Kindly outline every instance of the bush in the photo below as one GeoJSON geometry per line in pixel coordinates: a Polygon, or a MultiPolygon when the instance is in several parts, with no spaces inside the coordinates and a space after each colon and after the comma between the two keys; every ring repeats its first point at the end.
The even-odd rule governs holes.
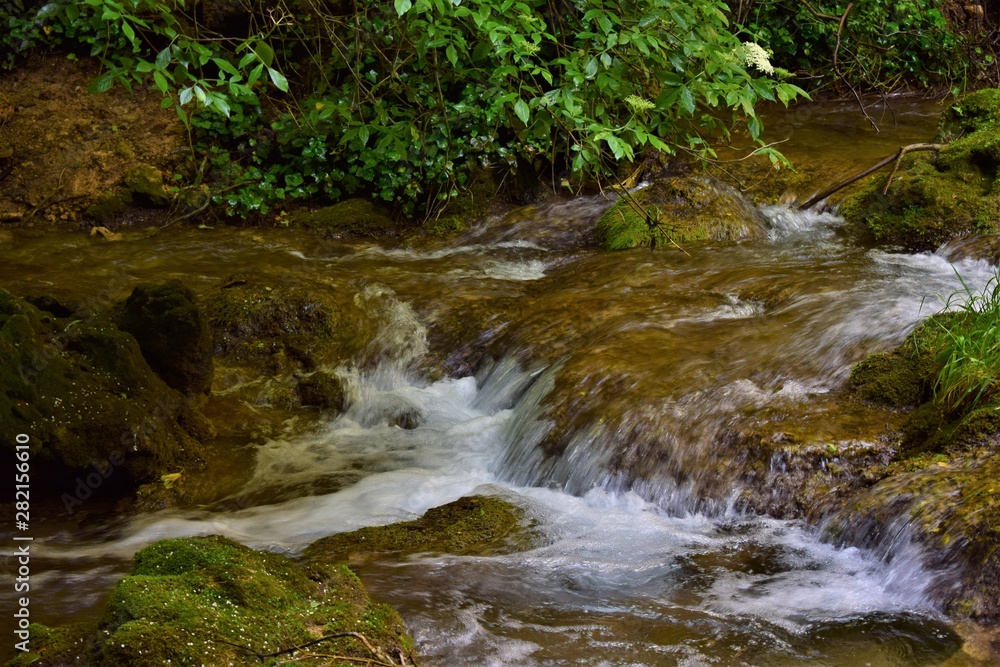
{"type": "MultiPolygon", "coordinates": [[[[741,128],[777,163],[781,155],[761,143],[762,126],[753,109],[759,100],[788,102],[804,92],[776,77],[765,51],[753,42],[742,42],[730,31],[722,0],[639,0],[627,3],[591,0],[584,4],[558,0],[396,0],[392,5],[365,0],[348,5],[293,2],[280,11],[260,0],[249,18],[222,17],[216,32],[206,32],[181,5],[153,0],[56,0],[37,11],[8,12],[24,25],[37,27],[33,40],[99,58],[106,69],[91,88],[95,92],[146,81],[163,91],[165,106],[174,106],[214,169],[216,200],[234,214],[265,212],[281,199],[323,196],[332,200],[358,192],[395,204],[406,214],[431,214],[465,188],[470,173],[483,166],[567,170],[582,180],[609,178],[617,162],[630,160],[643,148],[711,156],[710,144],[741,128]],[[261,109],[270,109],[270,123],[263,121],[261,109]]],[[[4,52],[8,62],[26,50],[20,47],[4,52]]]]}

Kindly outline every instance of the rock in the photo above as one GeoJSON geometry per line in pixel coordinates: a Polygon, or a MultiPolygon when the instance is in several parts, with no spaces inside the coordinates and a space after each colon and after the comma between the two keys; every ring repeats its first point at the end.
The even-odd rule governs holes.
{"type": "Polygon", "coordinates": [[[158,541],[135,554],[132,575],[119,581],[96,628],[91,628],[75,646],[50,630],[34,634],[31,645],[35,665],[86,664],[96,667],[161,667],[165,665],[261,665],[258,653],[276,653],[333,634],[359,633],[372,649],[356,636],[339,636],[313,645],[313,650],[359,663],[389,656],[395,664],[416,664],[412,643],[398,614],[391,607],[372,602],[358,578],[344,566],[326,565],[301,566],[284,556],[251,549],[220,536],[158,541]],[[79,661],[59,663],[49,648],[57,648],[63,656],[83,654],[79,661]]]}
{"type": "Polygon", "coordinates": [[[390,216],[388,211],[366,199],[352,198],[312,212],[297,213],[292,220],[307,228],[322,230],[335,235],[367,237],[381,237],[395,234],[400,231],[400,227],[390,216]]]}
{"type": "Polygon", "coordinates": [[[136,202],[155,207],[160,207],[168,205],[173,197],[171,193],[164,185],[162,175],[159,169],[149,164],[140,164],[133,167],[125,174],[124,181],[126,186],[136,202]]]}
{"type": "Polygon", "coordinates": [[[994,265],[1000,264],[1000,234],[976,234],[969,236],[953,239],[942,246],[940,253],[951,263],[967,259],[985,261],[994,265]]]}
{"type": "Polygon", "coordinates": [[[53,466],[65,472],[66,480],[51,476],[45,490],[58,495],[66,493],[83,501],[98,487],[128,488],[160,477],[161,473],[200,461],[202,448],[199,441],[211,437],[211,428],[183,395],[168,387],[149,367],[132,335],[118,330],[108,318],[99,315],[67,324],[0,289],[0,440],[4,449],[12,453],[16,434],[30,433],[32,464],[53,466]],[[93,466],[103,478],[77,494],[73,485],[88,476],[72,477],[93,466]]]}
{"type": "Polygon", "coordinates": [[[190,396],[209,393],[213,375],[213,346],[207,318],[201,309],[194,293],[177,279],[166,283],[138,285],[125,302],[120,328],[135,337],[144,357],[154,371],[171,387],[190,396]]]}
{"type": "Polygon", "coordinates": [[[334,410],[339,411],[343,410],[345,398],[345,389],[343,381],[337,376],[324,371],[317,371],[309,375],[299,378],[297,389],[300,401],[302,405],[334,410]]]}
{"type": "Polygon", "coordinates": [[[418,409],[410,407],[401,409],[389,416],[388,423],[389,426],[395,426],[407,430],[412,430],[417,428],[423,420],[423,416],[418,409]]]}
{"type": "Polygon", "coordinates": [[[948,142],[941,151],[914,153],[903,159],[902,166],[894,176],[887,194],[883,194],[890,175],[884,172],[872,177],[860,191],[845,200],[840,211],[848,221],[867,230],[877,243],[913,252],[932,251],[950,240],[973,234],[992,234],[997,232],[1000,218],[1000,188],[995,187],[1000,159],[1000,90],[986,89],[967,95],[943,114],[940,129],[939,142],[948,142]]]}
{"type": "Polygon", "coordinates": [[[96,202],[85,210],[85,214],[89,217],[101,223],[105,223],[120,218],[126,212],[127,206],[131,203],[132,197],[128,191],[119,193],[103,193],[98,197],[96,202]]]}
{"type": "Polygon", "coordinates": [[[607,250],[670,245],[712,240],[731,241],[762,236],[767,232],[763,217],[733,189],[709,178],[676,176],[661,180],[621,198],[601,216],[598,222],[598,232],[607,250]],[[651,227],[647,219],[656,220],[656,227],[651,227]]]}
{"type": "Polygon", "coordinates": [[[359,556],[365,557],[390,553],[397,557],[424,552],[472,555],[495,555],[522,551],[538,545],[540,537],[532,528],[523,510],[507,501],[494,496],[470,496],[429,510],[419,519],[382,526],[368,527],[323,538],[309,545],[302,555],[311,563],[330,563],[343,562],[359,556]]]}
{"type": "Polygon", "coordinates": [[[888,554],[901,532],[906,533],[922,547],[924,563],[937,573],[930,593],[950,614],[994,624],[1000,615],[1000,509],[996,493],[1000,488],[1000,460],[995,455],[984,458],[943,458],[925,461],[919,470],[892,475],[862,494],[829,521],[826,530],[836,541],[875,549],[888,554]]]}

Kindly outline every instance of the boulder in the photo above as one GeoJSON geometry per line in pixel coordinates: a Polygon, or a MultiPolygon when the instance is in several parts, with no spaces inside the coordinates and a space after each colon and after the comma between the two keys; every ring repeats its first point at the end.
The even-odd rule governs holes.
{"type": "Polygon", "coordinates": [[[41,666],[80,664],[95,667],[161,667],[165,665],[260,665],[264,654],[288,657],[295,647],[311,643],[310,649],[327,656],[340,656],[345,663],[414,664],[413,645],[398,614],[390,607],[372,602],[357,577],[344,566],[326,565],[300,566],[285,556],[254,550],[220,536],[165,540],[149,546],[135,554],[132,575],[119,581],[96,628],[77,627],[59,632],[35,625],[30,647],[21,664],[41,666]]]}
{"type": "Polygon", "coordinates": [[[669,245],[708,241],[733,241],[766,235],[766,228],[763,216],[734,189],[710,178],[691,176],[674,176],[657,181],[643,188],[623,196],[601,216],[597,224],[598,234],[607,250],[617,250],[641,247],[665,247],[669,245]]]}
{"type": "Polygon", "coordinates": [[[202,440],[211,437],[211,427],[183,395],[167,386],[147,364],[133,336],[117,329],[109,317],[100,315],[73,321],[61,320],[0,289],[0,442],[12,453],[17,433],[30,434],[32,464],[50,465],[67,471],[67,482],[60,486],[54,477],[47,490],[74,495],[72,476],[92,466],[106,478],[95,485],[126,488],[159,478],[162,473],[201,460],[202,440]]]}
{"type": "Polygon", "coordinates": [[[193,292],[176,279],[165,283],[138,285],[125,302],[120,324],[121,329],[133,335],[137,341],[144,357],[154,371],[171,387],[189,396],[209,393],[213,377],[212,339],[207,320],[193,292]]]}

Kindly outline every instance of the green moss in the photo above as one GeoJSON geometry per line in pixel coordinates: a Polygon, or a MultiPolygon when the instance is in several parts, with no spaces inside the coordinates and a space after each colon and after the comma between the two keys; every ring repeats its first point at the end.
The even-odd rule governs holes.
{"type": "Polygon", "coordinates": [[[949,141],[964,135],[995,128],[1000,120],[1000,89],[994,88],[987,88],[966,95],[958,102],[950,106],[943,112],[939,126],[940,137],[944,140],[949,141]]]}
{"type": "Polygon", "coordinates": [[[420,519],[383,526],[369,527],[320,539],[309,546],[303,554],[308,561],[321,563],[342,562],[353,556],[391,553],[397,556],[425,552],[481,555],[516,552],[533,544],[537,537],[529,528],[527,520],[522,510],[506,501],[492,496],[475,496],[461,499],[430,510],[420,519]]]}
{"type": "Polygon", "coordinates": [[[139,164],[129,170],[124,179],[125,184],[133,197],[138,202],[153,206],[166,206],[172,199],[172,194],[165,186],[163,182],[162,173],[154,166],[147,164],[139,164]]]}
{"type": "Polygon", "coordinates": [[[763,221],[756,209],[743,202],[734,190],[705,178],[687,177],[673,177],[661,180],[621,198],[600,217],[597,224],[598,235],[607,250],[617,250],[641,247],[662,247],[676,243],[681,244],[713,240],[735,240],[763,235],[764,231],[763,221]]]}
{"type": "MultiPolygon", "coordinates": [[[[386,655],[412,654],[412,640],[407,636],[399,616],[390,608],[372,602],[356,577],[345,566],[319,565],[305,568],[280,555],[253,550],[220,536],[170,540],[155,543],[136,554],[133,575],[120,581],[111,596],[96,636],[98,646],[91,659],[80,664],[121,667],[176,665],[231,665],[286,664],[287,656],[261,659],[256,655],[281,651],[333,633],[358,632],[386,655]]],[[[353,637],[338,637],[314,646],[315,651],[331,656],[344,656],[357,661],[374,657],[361,641],[353,637]]]]}
{"type": "Polygon", "coordinates": [[[369,200],[360,198],[352,198],[312,212],[301,212],[293,215],[292,221],[306,228],[321,230],[332,234],[375,238],[397,234],[401,227],[392,219],[387,211],[369,200]]]}
{"type": "Polygon", "coordinates": [[[887,353],[875,353],[853,367],[849,379],[851,388],[860,399],[871,404],[894,408],[914,407],[927,397],[932,361],[927,354],[919,355],[914,353],[912,345],[907,344],[894,351],[887,353]]]}
{"type": "Polygon", "coordinates": [[[99,222],[104,223],[121,217],[125,212],[132,199],[130,192],[125,191],[120,193],[116,192],[110,193],[105,193],[99,196],[95,203],[85,210],[85,214],[89,217],[99,222]]]}
{"type": "Polygon", "coordinates": [[[27,628],[30,634],[29,651],[18,655],[6,663],[7,667],[66,667],[83,664],[90,658],[94,648],[93,634],[95,628],[80,624],[55,628],[33,623],[27,628]]]}
{"type": "Polygon", "coordinates": [[[33,453],[39,462],[54,463],[74,469],[105,465],[113,453],[125,459],[121,467],[128,475],[113,478],[116,485],[157,479],[167,467],[175,469],[198,459],[202,450],[198,440],[207,436],[209,430],[186,398],[166,386],[148,367],[133,337],[118,330],[108,319],[100,315],[67,324],[0,290],[0,334],[0,438],[6,447],[13,447],[15,433],[32,433],[33,453]]]}

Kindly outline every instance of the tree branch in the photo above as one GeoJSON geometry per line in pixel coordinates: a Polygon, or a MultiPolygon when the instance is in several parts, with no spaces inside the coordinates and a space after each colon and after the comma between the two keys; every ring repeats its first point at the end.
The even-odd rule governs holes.
{"type": "Polygon", "coordinates": [[[851,177],[834,185],[809,199],[797,208],[801,210],[808,210],[831,195],[861,179],[885,167],[895,161],[896,165],[887,183],[883,195],[888,192],[889,185],[899,166],[900,161],[904,155],[911,152],[931,150],[938,151],[944,148],[944,144],[930,144],[922,143],[903,146],[894,154],[881,159],[878,163],[851,177]]]}

